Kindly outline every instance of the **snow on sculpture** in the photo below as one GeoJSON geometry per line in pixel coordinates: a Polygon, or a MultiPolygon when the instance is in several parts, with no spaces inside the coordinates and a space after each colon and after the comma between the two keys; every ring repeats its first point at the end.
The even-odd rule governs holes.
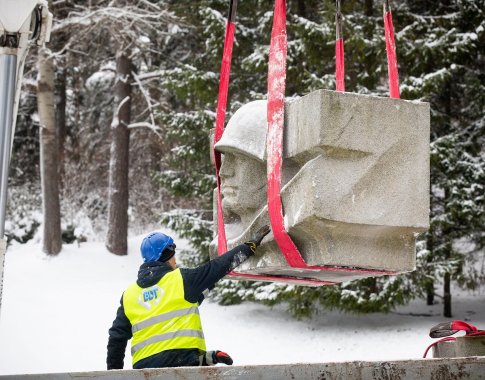
{"type": "MultiPolygon", "coordinates": [[[[281,193],[285,218],[285,227],[308,265],[325,266],[329,269],[319,271],[290,268],[270,233],[264,240],[259,254],[238,268],[237,272],[324,280],[338,282],[375,275],[412,271],[415,266],[415,241],[417,234],[429,228],[429,105],[425,103],[322,90],[320,90],[286,104],[281,193]]],[[[214,147],[223,154],[220,172],[227,240],[229,249],[249,239],[250,234],[269,221],[266,203],[266,100],[250,102],[239,109],[230,120],[221,139],[214,147]]],[[[211,258],[217,255],[217,236],[211,245],[211,258]]]]}

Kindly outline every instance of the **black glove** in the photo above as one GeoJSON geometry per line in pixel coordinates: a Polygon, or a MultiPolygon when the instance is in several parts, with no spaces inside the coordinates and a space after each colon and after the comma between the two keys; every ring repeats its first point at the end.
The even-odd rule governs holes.
{"type": "Polygon", "coordinates": [[[203,355],[200,358],[200,365],[203,366],[211,366],[215,365],[219,363],[223,363],[227,365],[232,365],[233,361],[231,357],[226,353],[218,350],[214,351],[208,351],[203,355]]]}
{"type": "Polygon", "coordinates": [[[259,229],[251,236],[250,240],[256,244],[256,247],[260,245],[263,239],[271,230],[269,226],[267,225],[265,225],[259,229]]]}
{"type": "Polygon", "coordinates": [[[247,242],[244,243],[249,246],[254,255],[255,251],[256,253],[256,249],[261,243],[261,242],[266,235],[270,232],[270,228],[268,225],[264,225],[264,226],[257,230],[250,238],[251,240],[247,242]]]}

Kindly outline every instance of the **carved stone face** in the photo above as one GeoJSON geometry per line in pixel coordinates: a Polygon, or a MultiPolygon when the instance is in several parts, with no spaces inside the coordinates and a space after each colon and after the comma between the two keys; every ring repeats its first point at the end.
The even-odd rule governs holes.
{"type": "MultiPolygon", "coordinates": [[[[414,270],[416,261],[415,252],[416,234],[426,230],[429,224],[429,105],[397,99],[388,99],[363,95],[319,90],[286,104],[283,152],[281,197],[284,215],[284,228],[297,246],[306,265],[333,267],[319,270],[292,267],[283,254],[273,234],[268,235],[259,249],[260,253],[237,268],[237,273],[271,275],[340,282],[393,272],[405,272],[414,270]]],[[[270,223],[266,200],[267,195],[265,161],[269,158],[266,151],[267,119],[266,105],[264,101],[256,101],[243,106],[230,119],[221,139],[215,144],[215,148],[224,155],[220,172],[224,214],[226,238],[229,250],[244,242],[261,226],[270,223]]],[[[211,257],[218,257],[219,236],[215,236],[211,248],[211,257]]],[[[214,202],[214,220],[217,224],[217,202],[214,202]]]]}
{"type": "Polygon", "coordinates": [[[222,163],[220,171],[221,185],[221,190],[223,197],[222,205],[226,212],[231,212],[240,216],[242,220],[246,215],[250,214],[264,206],[267,197],[266,184],[266,167],[264,163],[241,154],[231,153],[224,153],[222,159],[222,163]]]}

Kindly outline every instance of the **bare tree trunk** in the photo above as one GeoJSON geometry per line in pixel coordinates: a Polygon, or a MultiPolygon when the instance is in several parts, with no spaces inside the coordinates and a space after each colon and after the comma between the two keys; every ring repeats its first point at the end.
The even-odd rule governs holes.
{"type": "MultiPolygon", "coordinates": [[[[451,274],[448,270],[444,275],[443,284],[443,300],[444,304],[443,315],[445,317],[452,318],[452,306],[451,283],[451,274]]],[[[452,245],[451,230],[451,226],[445,225],[444,231],[445,247],[444,257],[447,262],[451,258],[453,249],[452,245]]],[[[449,194],[449,189],[445,187],[445,214],[449,213],[448,206],[450,197],[449,194]]],[[[446,113],[449,115],[449,112],[446,113]]]]}
{"type": "MultiPolygon", "coordinates": [[[[434,305],[434,297],[435,293],[434,284],[434,278],[432,275],[433,270],[428,267],[427,272],[431,274],[428,278],[425,286],[426,290],[427,300],[427,305],[434,305]]],[[[432,264],[432,253],[434,249],[433,230],[428,231],[426,248],[431,253],[427,259],[428,266],[432,264]]]]}
{"type": "Polygon", "coordinates": [[[59,173],[60,187],[63,188],[64,166],[64,145],[66,137],[66,71],[63,66],[59,71],[56,82],[56,98],[55,116],[56,122],[56,129],[58,145],[59,163],[59,173]]]}
{"type": "Polygon", "coordinates": [[[116,57],[117,75],[115,86],[115,109],[111,127],[111,141],[109,175],[108,231],[106,246],[109,251],[118,255],[127,255],[128,214],[128,199],[129,195],[128,188],[129,154],[129,132],[128,125],[130,124],[131,112],[131,79],[132,64],[126,53],[118,52],[116,57]]]}
{"type": "Polygon", "coordinates": [[[365,0],[364,5],[364,12],[366,16],[371,17],[373,16],[373,0],[365,0]]]}
{"type": "Polygon", "coordinates": [[[305,0],[298,0],[298,7],[299,15],[306,18],[307,14],[305,2],[305,0]]]}
{"type": "Polygon", "coordinates": [[[452,316],[452,304],[451,299],[452,299],[450,286],[451,282],[451,277],[449,272],[446,272],[444,276],[444,305],[443,316],[446,317],[451,318],[452,316]]]}
{"type": "Polygon", "coordinates": [[[48,49],[44,48],[39,50],[39,58],[38,63],[39,71],[37,97],[40,123],[40,165],[42,189],[43,201],[44,225],[43,238],[43,251],[48,254],[55,255],[59,253],[62,247],[60,215],[59,188],[59,176],[58,165],[59,161],[57,136],[56,134],[54,98],[54,65],[48,49]]]}

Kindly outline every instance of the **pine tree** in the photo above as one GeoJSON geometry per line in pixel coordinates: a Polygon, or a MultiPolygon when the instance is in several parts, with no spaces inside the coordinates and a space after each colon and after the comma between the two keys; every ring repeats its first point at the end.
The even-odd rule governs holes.
{"type": "MultiPolygon", "coordinates": [[[[156,179],[168,190],[181,199],[177,211],[164,213],[163,221],[170,227],[178,231],[181,237],[188,238],[200,256],[191,258],[192,263],[200,263],[208,260],[208,246],[212,236],[212,200],[215,183],[214,168],[210,161],[210,132],[214,125],[219,73],[220,68],[228,2],[224,1],[201,1],[196,4],[179,4],[175,2],[171,8],[188,26],[180,30],[179,35],[176,39],[181,50],[191,49],[189,54],[176,63],[163,68],[162,75],[164,87],[173,95],[171,102],[172,112],[160,115],[166,128],[165,135],[173,147],[163,161],[165,169],[156,175],[156,179]]],[[[238,13],[249,16],[239,18],[233,57],[230,90],[230,108],[228,115],[251,97],[263,98],[265,83],[258,78],[257,72],[262,69],[258,64],[267,61],[257,56],[252,48],[253,44],[257,40],[254,20],[248,10],[262,8],[255,5],[259,1],[249,1],[240,3],[238,13]]]]}
{"type": "Polygon", "coordinates": [[[163,154],[164,145],[154,117],[154,110],[165,107],[165,98],[156,79],[161,59],[172,59],[169,53],[172,48],[167,43],[172,29],[177,28],[177,21],[170,12],[166,11],[164,3],[140,1],[133,2],[101,0],[87,4],[67,2],[55,6],[62,8],[62,12],[57,15],[53,30],[52,44],[56,47],[56,57],[59,62],[58,76],[65,76],[66,90],[66,145],[64,183],[64,197],[85,210],[92,219],[99,221],[100,226],[105,226],[107,201],[110,130],[115,99],[114,94],[117,48],[129,52],[132,64],[129,68],[130,79],[128,84],[131,89],[131,125],[122,126],[128,128],[130,137],[129,182],[130,191],[129,210],[141,226],[146,221],[153,222],[154,210],[166,208],[171,199],[160,192],[159,187],[153,185],[150,176],[152,170],[158,167],[158,156],[163,154]]]}
{"type": "Polygon", "coordinates": [[[401,34],[404,41],[403,66],[406,70],[403,85],[403,96],[414,99],[418,98],[430,102],[432,111],[431,178],[431,227],[425,238],[426,246],[419,254],[422,258],[424,266],[419,268],[413,276],[421,278],[417,283],[418,289],[424,283],[428,296],[428,302],[433,302],[434,286],[443,281],[444,316],[452,317],[450,283],[455,280],[458,285],[473,289],[483,282],[484,274],[474,265],[483,249],[485,161],[483,157],[485,89],[484,84],[484,60],[483,55],[485,38],[483,17],[484,1],[440,2],[432,6],[425,6],[421,3],[409,1],[403,9],[405,28],[401,34]]]}
{"type": "MultiPolygon", "coordinates": [[[[483,185],[483,124],[483,12],[476,1],[442,2],[431,4],[415,1],[407,1],[398,5],[394,12],[398,56],[400,65],[402,98],[430,101],[432,110],[432,213],[431,230],[418,244],[417,271],[407,275],[368,279],[346,283],[340,286],[315,289],[273,284],[225,282],[217,298],[223,303],[239,302],[246,299],[272,303],[286,301],[296,315],[306,315],[318,304],[357,312],[387,311],[417,296],[422,296],[448,272],[460,283],[472,287],[477,286],[481,274],[473,270],[473,262],[483,245],[483,185]],[[472,252],[460,252],[455,243],[463,237],[473,242],[472,252]]],[[[166,117],[175,141],[183,137],[187,144],[173,149],[170,166],[179,170],[165,171],[160,177],[163,184],[179,195],[199,198],[191,212],[180,219],[170,215],[165,219],[175,228],[183,231],[183,237],[194,238],[195,246],[206,252],[211,233],[210,215],[212,190],[214,186],[213,169],[208,163],[208,133],[213,125],[217,84],[225,22],[226,1],[205,1],[197,8],[181,7],[177,10],[194,29],[186,29],[194,54],[189,59],[191,63],[166,71],[166,85],[176,92],[175,102],[181,112],[166,117]]],[[[288,1],[288,33],[287,96],[299,96],[320,88],[334,88],[334,2],[288,1]]],[[[387,74],[381,4],[369,0],[363,3],[348,0],[343,3],[347,91],[387,96],[387,74]]],[[[237,27],[229,99],[232,111],[244,102],[265,97],[267,58],[272,11],[266,1],[247,1],[238,8],[237,27]]]]}

